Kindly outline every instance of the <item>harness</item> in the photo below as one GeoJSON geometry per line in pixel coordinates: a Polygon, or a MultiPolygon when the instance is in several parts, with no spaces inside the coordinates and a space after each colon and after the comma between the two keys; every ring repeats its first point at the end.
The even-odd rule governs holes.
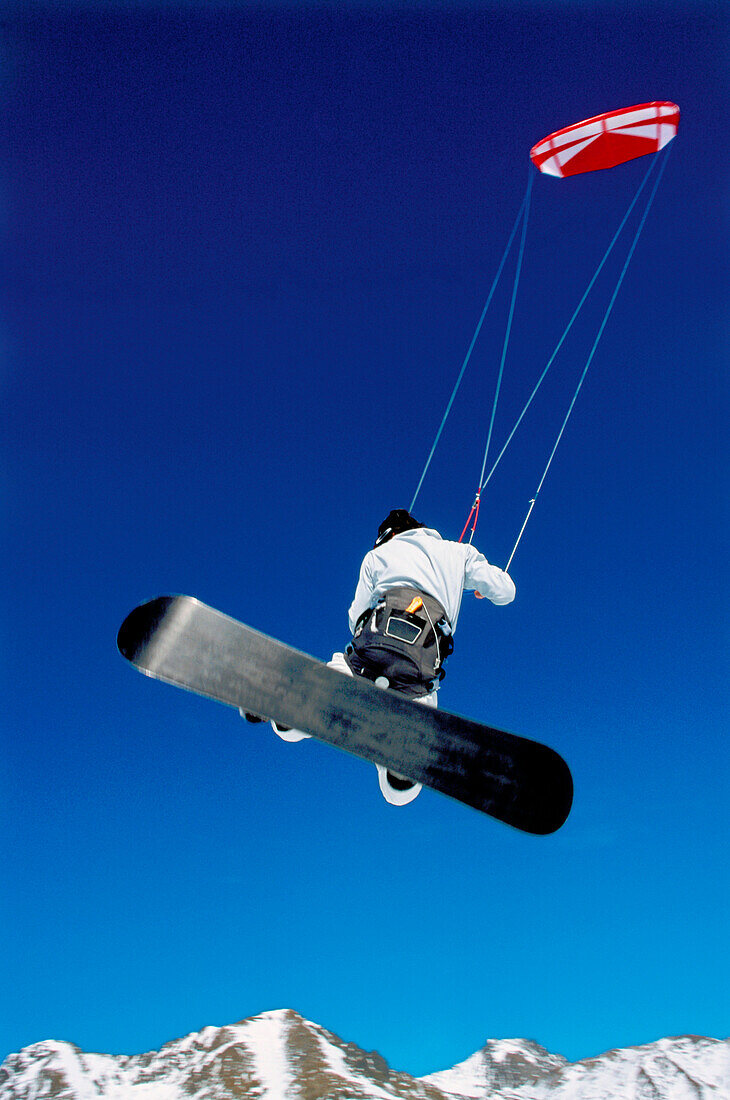
{"type": "Polygon", "coordinates": [[[392,689],[412,697],[423,696],[433,691],[445,675],[444,662],[453,650],[452,632],[445,610],[435,598],[412,587],[396,587],[388,590],[373,608],[368,608],[358,620],[352,641],[346,648],[345,659],[352,672],[372,680],[385,677],[392,689]]]}

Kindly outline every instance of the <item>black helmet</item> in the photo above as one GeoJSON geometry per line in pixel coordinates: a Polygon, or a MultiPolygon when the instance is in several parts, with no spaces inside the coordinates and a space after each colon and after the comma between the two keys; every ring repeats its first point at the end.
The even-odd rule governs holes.
{"type": "Polygon", "coordinates": [[[397,509],[390,512],[386,518],[380,525],[378,529],[378,536],[374,545],[374,549],[383,544],[392,537],[405,531],[423,527],[424,525],[416,520],[406,509],[397,509]]]}

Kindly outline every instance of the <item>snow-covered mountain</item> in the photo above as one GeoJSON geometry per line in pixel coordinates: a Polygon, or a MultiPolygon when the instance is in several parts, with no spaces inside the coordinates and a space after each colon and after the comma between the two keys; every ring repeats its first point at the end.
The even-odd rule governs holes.
{"type": "Polygon", "coordinates": [[[730,1100],[730,1041],[693,1037],[665,1039],[649,1045],[615,1051],[573,1064],[527,1040],[489,1040],[485,1047],[455,1067],[418,1079],[390,1069],[380,1054],[366,1052],[288,1010],[268,1012],[228,1027],[211,1027],[164,1045],[160,1051],[134,1056],[86,1054],[68,1042],[42,1041],[8,1057],[0,1068],[0,1100],[258,1100],[488,1100],[730,1100]]]}

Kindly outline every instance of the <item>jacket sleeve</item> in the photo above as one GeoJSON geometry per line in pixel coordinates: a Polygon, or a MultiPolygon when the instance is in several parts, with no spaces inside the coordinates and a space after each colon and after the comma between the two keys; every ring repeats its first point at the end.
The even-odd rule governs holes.
{"type": "Polygon", "coordinates": [[[503,605],[511,603],[515,597],[516,591],[514,583],[509,575],[498,567],[490,564],[484,556],[474,548],[470,546],[466,563],[464,585],[465,590],[475,590],[482,596],[487,598],[496,605],[503,605]]]}
{"type": "Polygon", "coordinates": [[[370,605],[374,589],[370,559],[368,554],[362,563],[358,582],[354,598],[348,613],[349,626],[353,634],[359,617],[370,605]]]}

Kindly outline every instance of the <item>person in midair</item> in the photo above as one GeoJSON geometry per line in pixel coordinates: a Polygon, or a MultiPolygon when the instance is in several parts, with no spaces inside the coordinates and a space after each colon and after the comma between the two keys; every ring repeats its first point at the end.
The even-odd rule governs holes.
{"type": "MultiPolygon", "coordinates": [[[[515,599],[515,584],[506,572],[491,564],[473,545],[446,540],[435,530],[424,526],[405,509],[392,510],[379,527],[374,547],[365,555],[348,617],[353,637],[344,653],[335,653],[328,666],[349,675],[362,675],[383,687],[389,687],[425,705],[436,706],[438,686],[444,675],[444,662],[453,649],[453,637],[464,591],[474,591],[477,598],[490,600],[495,605],[507,605],[515,599]]],[[[404,805],[416,798],[422,786],[376,765],[382,794],[391,804],[404,805]]],[[[274,729],[284,740],[297,741],[310,736],[300,731],[283,729],[272,722],[274,729]]]]}

